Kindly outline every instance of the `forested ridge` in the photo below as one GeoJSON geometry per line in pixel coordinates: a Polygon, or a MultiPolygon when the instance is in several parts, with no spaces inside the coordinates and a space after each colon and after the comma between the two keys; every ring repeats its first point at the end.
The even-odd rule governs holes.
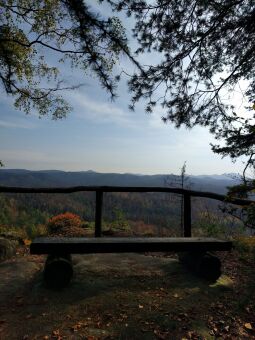
{"type": "MultiPolygon", "coordinates": [[[[178,186],[179,175],[169,174],[144,175],[124,173],[126,174],[115,173],[101,173],[93,171],[85,171],[71,172],[52,170],[33,171],[18,169],[0,169],[0,185],[6,186],[29,187],[61,187],[84,185],[89,185],[100,186],[105,185],[114,186],[166,186],[166,181],[172,183],[171,186],[178,186]]],[[[240,182],[239,181],[234,174],[225,174],[221,175],[189,176],[189,185],[195,190],[210,191],[222,194],[226,193],[228,187],[240,182]]]]}

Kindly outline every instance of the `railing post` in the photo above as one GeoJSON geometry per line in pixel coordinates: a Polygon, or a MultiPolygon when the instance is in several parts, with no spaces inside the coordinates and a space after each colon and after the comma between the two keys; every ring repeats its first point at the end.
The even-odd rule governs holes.
{"type": "Polygon", "coordinates": [[[102,225],[102,213],[103,195],[103,191],[99,190],[97,190],[96,193],[96,201],[95,218],[95,237],[101,237],[102,225]]]}
{"type": "Polygon", "coordinates": [[[186,193],[182,196],[184,196],[183,203],[184,203],[184,207],[183,211],[184,217],[183,222],[184,220],[183,236],[186,237],[191,237],[191,196],[188,194],[186,193]]]}

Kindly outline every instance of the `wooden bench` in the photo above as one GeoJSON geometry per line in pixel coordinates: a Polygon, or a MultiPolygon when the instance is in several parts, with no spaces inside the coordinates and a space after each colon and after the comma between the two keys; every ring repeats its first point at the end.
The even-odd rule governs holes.
{"type": "Polygon", "coordinates": [[[85,238],[42,237],[34,239],[30,246],[30,254],[48,254],[44,270],[44,278],[48,286],[57,288],[66,286],[70,281],[73,275],[73,271],[71,259],[71,254],[108,253],[124,253],[137,252],[141,253],[148,252],[169,252],[174,251],[180,253],[179,259],[191,269],[201,276],[214,281],[220,276],[221,272],[220,268],[221,264],[218,258],[207,252],[214,251],[229,251],[232,247],[232,242],[212,238],[184,237],[179,238],[159,237],[125,237],[85,238]]]}

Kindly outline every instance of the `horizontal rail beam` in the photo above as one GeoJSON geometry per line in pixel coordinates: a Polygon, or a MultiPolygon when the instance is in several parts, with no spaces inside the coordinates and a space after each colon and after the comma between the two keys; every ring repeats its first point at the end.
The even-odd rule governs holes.
{"type": "Polygon", "coordinates": [[[142,193],[149,192],[174,193],[179,194],[187,194],[194,197],[200,197],[213,199],[228,203],[239,205],[249,205],[255,202],[255,201],[236,198],[232,198],[227,196],[210,192],[197,191],[178,188],[156,187],[133,187],[111,186],[84,186],[66,187],[38,188],[20,187],[16,187],[0,186],[0,192],[5,193],[47,193],[49,194],[83,192],[81,191],[90,192],[94,191],[97,192],[138,192],[142,193]]]}

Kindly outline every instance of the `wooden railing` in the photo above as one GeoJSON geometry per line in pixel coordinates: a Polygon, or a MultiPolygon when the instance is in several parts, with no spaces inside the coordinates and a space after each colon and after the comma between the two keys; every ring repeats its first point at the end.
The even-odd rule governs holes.
{"type": "Polygon", "coordinates": [[[103,192],[138,192],[142,193],[149,192],[172,193],[183,195],[183,200],[184,204],[183,209],[184,219],[184,224],[183,237],[191,237],[191,197],[199,197],[213,199],[224,202],[242,206],[254,203],[254,201],[236,198],[232,198],[222,195],[210,192],[188,190],[179,188],[157,187],[131,187],[109,186],[79,186],[73,187],[39,188],[15,187],[0,186],[0,192],[5,193],[44,193],[53,194],[62,193],[60,194],[86,191],[89,192],[96,192],[95,226],[95,237],[100,237],[102,233],[102,218],[103,196],[103,192]]]}

